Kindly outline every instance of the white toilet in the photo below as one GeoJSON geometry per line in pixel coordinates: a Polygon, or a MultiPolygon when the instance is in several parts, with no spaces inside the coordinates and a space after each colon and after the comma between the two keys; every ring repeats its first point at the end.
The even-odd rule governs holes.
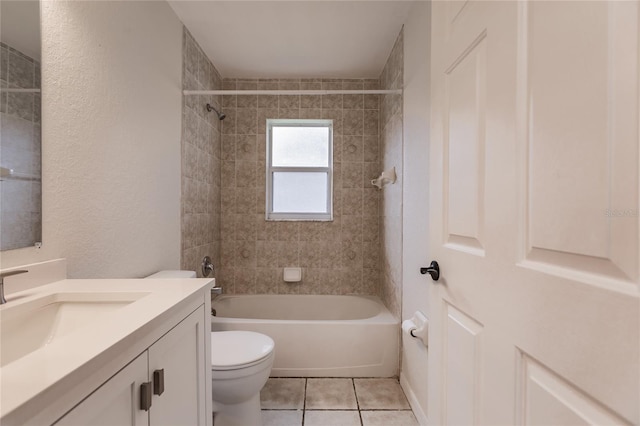
{"type": "MultiPolygon", "coordinates": [[[[262,426],[260,400],[260,392],[269,377],[274,358],[274,341],[268,336],[259,333],[247,331],[222,331],[211,333],[212,383],[214,422],[215,426],[262,426]]],[[[192,271],[161,271],[146,278],[195,278],[196,274],[192,271]]]]}
{"type": "Polygon", "coordinates": [[[269,337],[263,334],[247,331],[221,331],[211,333],[212,359],[213,404],[215,426],[261,426],[260,391],[267,381],[273,364],[274,356],[274,341],[269,337]]]}

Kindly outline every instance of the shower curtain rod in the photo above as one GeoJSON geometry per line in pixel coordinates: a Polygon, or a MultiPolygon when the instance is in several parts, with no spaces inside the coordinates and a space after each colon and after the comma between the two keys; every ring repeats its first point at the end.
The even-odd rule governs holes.
{"type": "Polygon", "coordinates": [[[0,88],[0,93],[39,93],[42,91],[38,88],[33,88],[29,89],[23,88],[0,88]]]}
{"type": "Polygon", "coordinates": [[[183,90],[183,95],[320,95],[343,94],[402,94],[402,89],[392,89],[390,90],[183,90]]]}

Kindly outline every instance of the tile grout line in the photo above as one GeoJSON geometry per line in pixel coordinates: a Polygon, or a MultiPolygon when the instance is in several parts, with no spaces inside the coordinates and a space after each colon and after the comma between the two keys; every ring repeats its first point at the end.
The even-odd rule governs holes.
{"type": "Polygon", "coordinates": [[[305,378],[305,383],[303,395],[303,402],[302,421],[301,426],[304,426],[306,410],[306,398],[307,390],[308,378],[305,378]]]}
{"type": "Polygon", "coordinates": [[[357,410],[358,412],[358,416],[360,420],[360,426],[363,426],[363,421],[360,409],[358,395],[357,396],[357,391],[355,385],[355,379],[353,378],[351,378],[353,388],[356,401],[357,410]]]}

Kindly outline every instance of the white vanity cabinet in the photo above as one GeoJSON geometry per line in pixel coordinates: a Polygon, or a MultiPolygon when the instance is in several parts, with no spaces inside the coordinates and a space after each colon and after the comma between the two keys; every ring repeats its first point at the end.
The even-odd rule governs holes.
{"type": "Polygon", "coordinates": [[[13,350],[22,349],[20,356],[0,365],[0,425],[7,426],[81,425],[161,425],[212,426],[212,411],[210,325],[210,290],[215,281],[211,279],[84,279],[63,280],[12,294],[8,304],[0,306],[0,340],[4,343],[13,342],[13,350]],[[19,319],[25,316],[40,327],[23,327],[19,319]],[[56,321],[51,320],[50,312],[56,313],[56,321]],[[47,339],[41,339],[42,330],[47,333],[47,339]]]}
{"type": "Polygon", "coordinates": [[[71,410],[55,424],[60,426],[117,425],[206,425],[207,393],[205,387],[206,368],[202,358],[205,351],[206,338],[205,307],[202,305],[179,323],[71,410]]]}
{"type": "Polygon", "coordinates": [[[144,352],[94,392],[55,424],[68,426],[73,425],[120,425],[124,426],[131,425],[148,425],[148,412],[139,409],[140,405],[140,386],[148,380],[148,353],[144,352]]]}

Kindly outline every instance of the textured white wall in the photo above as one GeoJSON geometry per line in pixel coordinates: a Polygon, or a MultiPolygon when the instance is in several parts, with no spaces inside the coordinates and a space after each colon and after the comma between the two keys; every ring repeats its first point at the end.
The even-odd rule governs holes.
{"type": "Polygon", "coordinates": [[[2,268],[58,257],[67,257],[69,277],[135,277],[166,268],[178,268],[180,263],[180,171],[182,25],[166,2],[130,2],[52,1],[42,3],[42,45],[43,213],[43,249],[29,248],[2,253],[2,268]]]}
{"type": "MultiPolygon", "coordinates": [[[[411,318],[416,310],[420,310],[428,316],[428,290],[432,282],[430,278],[419,273],[419,267],[428,265],[430,260],[428,246],[428,160],[430,121],[429,85],[430,75],[430,2],[416,2],[404,27],[404,98],[403,113],[404,153],[403,224],[403,297],[402,320],[411,318]]],[[[411,402],[413,410],[421,424],[427,424],[427,360],[428,352],[418,339],[408,338],[403,333],[401,382],[411,402]]]]}

